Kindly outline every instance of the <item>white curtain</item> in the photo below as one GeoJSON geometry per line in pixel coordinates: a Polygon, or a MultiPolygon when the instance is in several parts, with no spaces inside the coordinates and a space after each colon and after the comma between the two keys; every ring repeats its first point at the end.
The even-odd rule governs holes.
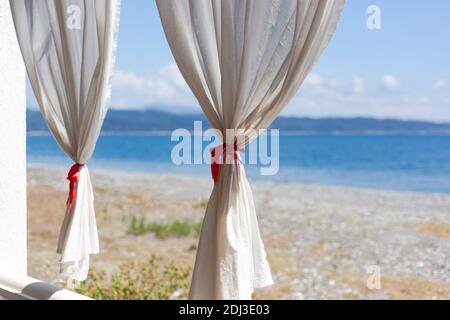
{"type": "Polygon", "coordinates": [[[66,211],[59,238],[57,251],[61,254],[60,262],[61,274],[67,278],[81,281],[86,279],[89,266],[89,255],[99,253],[99,245],[93,201],[94,197],[88,169],[85,163],[91,158],[107,109],[107,104],[110,93],[110,81],[113,69],[119,20],[120,0],[10,0],[10,4],[18,40],[32,87],[41,111],[51,132],[62,149],[76,163],[69,172],[70,188],[66,211]]]}
{"type": "MultiPolygon", "coordinates": [[[[296,92],[330,40],[336,28],[345,0],[156,0],[166,36],[180,71],[196,97],[209,122],[225,136],[227,129],[241,129],[242,139],[238,137],[238,144],[248,143],[258,135],[254,130],[268,127],[296,92]]],[[[220,174],[209,201],[202,228],[190,292],[190,299],[250,299],[254,288],[272,285],[272,278],[258,227],[252,193],[242,164],[237,160],[221,166],[220,174]]],[[[233,149],[227,136],[228,150],[233,149]]]]}

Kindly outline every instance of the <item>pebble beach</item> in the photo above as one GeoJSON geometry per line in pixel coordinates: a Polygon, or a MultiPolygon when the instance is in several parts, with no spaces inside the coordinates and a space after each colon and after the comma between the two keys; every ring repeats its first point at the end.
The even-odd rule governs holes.
{"type": "MultiPolygon", "coordinates": [[[[255,290],[254,299],[450,299],[450,194],[394,191],[281,182],[251,181],[262,236],[275,282],[274,286],[255,290]],[[378,285],[371,286],[374,275],[378,285]]],[[[143,261],[153,254],[165,261],[191,267],[194,263],[197,238],[192,236],[159,238],[152,233],[137,236],[128,232],[131,219],[136,218],[157,222],[183,221],[200,222],[212,188],[210,177],[169,174],[135,173],[90,169],[95,192],[95,205],[102,252],[92,258],[92,268],[112,273],[122,263],[130,260],[143,261]]],[[[58,270],[56,250],[57,236],[63,217],[67,193],[66,168],[30,165],[28,169],[28,247],[29,275],[54,283],[58,270]]]]}

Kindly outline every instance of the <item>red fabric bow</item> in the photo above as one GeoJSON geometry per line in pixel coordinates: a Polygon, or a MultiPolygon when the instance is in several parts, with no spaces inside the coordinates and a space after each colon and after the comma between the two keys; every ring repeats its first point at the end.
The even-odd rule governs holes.
{"type": "Polygon", "coordinates": [[[238,152],[243,152],[244,149],[239,148],[236,141],[230,151],[227,152],[227,144],[223,144],[211,149],[210,151],[211,155],[211,172],[214,183],[218,183],[217,182],[219,178],[220,168],[222,164],[226,163],[227,154],[232,156],[234,161],[238,161],[242,162],[238,156],[238,152]]]}
{"type": "Polygon", "coordinates": [[[76,200],[77,194],[77,186],[80,176],[80,168],[84,165],[76,163],[71,168],[68,173],[67,178],[70,182],[69,194],[67,202],[67,207],[71,207],[76,200]]]}

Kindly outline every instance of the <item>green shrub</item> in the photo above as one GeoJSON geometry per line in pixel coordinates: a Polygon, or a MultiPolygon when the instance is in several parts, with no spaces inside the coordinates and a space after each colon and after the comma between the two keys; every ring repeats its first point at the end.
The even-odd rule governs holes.
{"type": "Polygon", "coordinates": [[[110,277],[106,277],[105,272],[101,272],[91,271],[88,279],[81,283],[77,292],[98,300],[153,300],[176,299],[187,299],[191,269],[186,267],[179,267],[172,264],[163,265],[154,255],[145,263],[140,264],[133,262],[123,264],[117,272],[113,273],[110,277]]]}
{"type": "Polygon", "coordinates": [[[179,237],[192,236],[198,237],[200,233],[201,229],[201,223],[192,223],[176,220],[168,223],[146,222],[143,218],[139,219],[133,217],[129,226],[128,231],[131,234],[138,235],[142,235],[151,232],[155,233],[156,236],[160,238],[165,238],[169,236],[175,236],[179,237]]]}

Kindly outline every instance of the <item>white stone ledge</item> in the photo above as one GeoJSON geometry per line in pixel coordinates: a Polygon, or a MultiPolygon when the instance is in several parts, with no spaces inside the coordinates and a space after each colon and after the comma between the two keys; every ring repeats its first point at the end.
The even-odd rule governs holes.
{"type": "Polygon", "coordinates": [[[45,282],[26,276],[13,276],[0,273],[0,299],[3,298],[7,300],[93,300],[90,298],[65,289],[60,288],[45,282]]]}

